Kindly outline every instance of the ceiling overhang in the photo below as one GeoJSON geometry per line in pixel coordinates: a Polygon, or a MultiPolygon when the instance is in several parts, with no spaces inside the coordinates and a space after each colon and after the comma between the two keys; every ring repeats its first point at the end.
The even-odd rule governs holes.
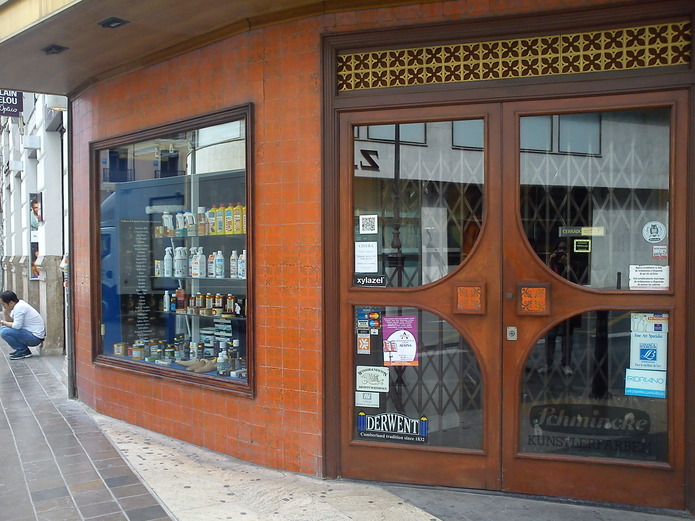
{"type": "Polygon", "coordinates": [[[367,0],[349,0],[318,2],[314,0],[148,0],[135,1],[115,0],[54,0],[53,11],[48,13],[34,12],[28,8],[46,4],[35,0],[0,0],[0,89],[67,95],[77,93],[86,86],[122,73],[149,65],[253,28],[302,17],[348,9],[373,8],[389,5],[414,3],[413,0],[392,0],[388,2],[371,2],[367,0]],[[99,23],[113,17],[129,22],[117,28],[102,27],[99,23]],[[16,18],[19,10],[26,19],[16,18]]]}

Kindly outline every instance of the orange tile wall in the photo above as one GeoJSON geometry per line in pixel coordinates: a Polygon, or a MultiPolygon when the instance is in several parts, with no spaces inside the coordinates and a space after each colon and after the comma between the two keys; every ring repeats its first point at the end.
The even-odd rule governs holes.
{"type": "Polygon", "coordinates": [[[72,100],[73,158],[72,201],[98,201],[98,195],[89,191],[89,142],[250,102],[255,105],[254,159],[255,164],[254,243],[256,335],[256,398],[250,399],[93,365],[91,356],[96,317],[90,306],[90,296],[101,281],[90,279],[90,252],[98,246],[89,242],[88,204],[73,204],[72,266],[74,270],[74,317],[78,397],[100,412],[174,437],[259,464],[310,474],[322,473],[322,367],[324,352],[322,344],[321,141],[320,35],[324,33],[455,20],[620,2],[616,0],[465,0],[322,15],[257,29],[137,72],[89,88],[72,100]]]}

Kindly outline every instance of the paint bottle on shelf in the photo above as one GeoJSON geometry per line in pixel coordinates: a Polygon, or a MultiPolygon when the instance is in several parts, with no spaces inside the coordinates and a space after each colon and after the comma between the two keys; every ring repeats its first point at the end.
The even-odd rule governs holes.
{"type": "Polygon", "coordinates": [[[238,278],[238,254],[236,250],[233,250],[231,255],[230,258],[230,278],[234,278],[232,279],[238,278]]]}
{"type": "Polygon", "coordinates": [[[172,216],[169,211],[164,211],[162,217],[162,224],[164,231],[164,236],[171,236],[174,231],[174,221],[172,216]]]}
{"type": "Polygon", "coordinates": [[[224,226],[225,234],[230,234],[234,233],[233,230],[233,226],[234,208],[231,201],[224,210],[224,226]]]}
{"type": "Polygon", "coordinates": [[[237,205],[233,209],[233,224],[232,233],[237,234],[241,234],[243,231],[243,221],[242,223],[243,215],[243,208],[240,202],[237,202],[237,205]]]}
{"type": "Polygon", "coordinates": [[[237,277],[241,279],[246,279],[247,264],[246,255],[246,250],[244,249],[238,259],[237,264],[237,277]]]}
{"type": "Polygon", "coordinates": [[[197,227],[196,216],[187,208],[184,213],[184,219],[186,227],[186,236],[197,236],[197,227]]]}
{"type": "Polygon", "coordinates": [[[199,206],[197,212],[198,210],[197,219],[197,231],[199,236],[204,236],[208,235],[208,222],[206,214],[206,210],[204,206],[199,206]]]}
{"type": "Polygon", "coordinates": [[[216,221],[217,209],[217,205],[213,204],[211,208],[207,211],[208,233],[210,235],[217,235],[216,221]]]}
{"type": "Polygon", "coordinates": [[[225,213],[225,207],[223,203],[220,203],[216,211],[216,231],[219,236],[225,233],[224,223],[225,213]]]}
{"type": "Polygon", "coordinates": [[[197,278],[205,278],[206,274],[206,258],[203,252],[203,246],[198,247],[198,252],[196,257],[198,266],[198,273],[197,278]]]}
{"type": "Polygon", "coordinates": [[[208,256],[207,261],[207,277],[210,278],[214,278],[215,276],[215,262],[216,252],[212,251],[208,256]]]}
{"type": "Polygon", "coordinates": [[[183,211],[177,211],[175,218],[175,236],[180,237],[186,236],[186,231],[187,231],[185,219],[183,211]]]}
{"type": "Polygon", "coordinates": [[[173,266],[172,247],[165,247],[165,255],[163,261],[163,277],[172,277],[173,273],[173,266]]]}
{"type": "Polygon", "coordinates": [[[224,262],[224,258],[221,250],[218,250],[215,256],[215,272],[214,274],[215,278],[223,278],[225,270],[224,262]]]}

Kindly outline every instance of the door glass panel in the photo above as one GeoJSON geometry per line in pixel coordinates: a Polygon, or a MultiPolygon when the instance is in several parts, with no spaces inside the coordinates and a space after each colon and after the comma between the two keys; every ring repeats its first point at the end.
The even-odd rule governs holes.
{"type": "Polygon", "coordinates": [[[354,439],[373,442],[398,443],[472,449],[482,449],[482,378],[476,357],[468,343],[452,325],[442,318],[423,310],[407,307],[373,306],[358,306],[354,308],[355,325],[355,353],[354,357],[355,391],[354,411],[355,417],[354,439]]]}
{"type": "Polygon", "coordinates": [[[670,108],[636,110],[578,114],[522,117],[520,121],[520,146],[521,220],[528,239],[540,258],[554,271],[574,283],[595,289],[669,290],[669,168],[670,108]],[[564,255],[559,251],[564,244],[564,255]],[[559,261],[562,266],[553,268],[559,261]]]}
{"type": "Polygon", "coordinates": [[[413,287],[433,282],[447,275],[465,259],[477,241],[483,218],[484,145],[484,119],[450,121],[356,127],[354,131],[355,164],[353,190],[355,227],[354,264],[355,284],[391,287],[413,287]]]}
{"type": "Polygon", "coordinates": [[[668,458],[667,388],[668,314],[646,311],[600,310],[575,316],[557,324],[534,346],[527,359],[521,389],[520,450],[524,453],[666,462],[668,458]]]}

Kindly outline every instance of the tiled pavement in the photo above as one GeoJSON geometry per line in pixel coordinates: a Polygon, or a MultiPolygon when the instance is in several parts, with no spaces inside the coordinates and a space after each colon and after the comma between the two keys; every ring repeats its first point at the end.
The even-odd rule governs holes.
{"type": "Polygon", "coordinates": [[[67,399],[65,386],[51,372],[51,368],[38,357],[25,360],[9,361],[9,350],[3,345],[0,361],[0,520],[7,521],[157,521],[172,519],[158,501],[107,439],[81,403],[67,399]]]}

